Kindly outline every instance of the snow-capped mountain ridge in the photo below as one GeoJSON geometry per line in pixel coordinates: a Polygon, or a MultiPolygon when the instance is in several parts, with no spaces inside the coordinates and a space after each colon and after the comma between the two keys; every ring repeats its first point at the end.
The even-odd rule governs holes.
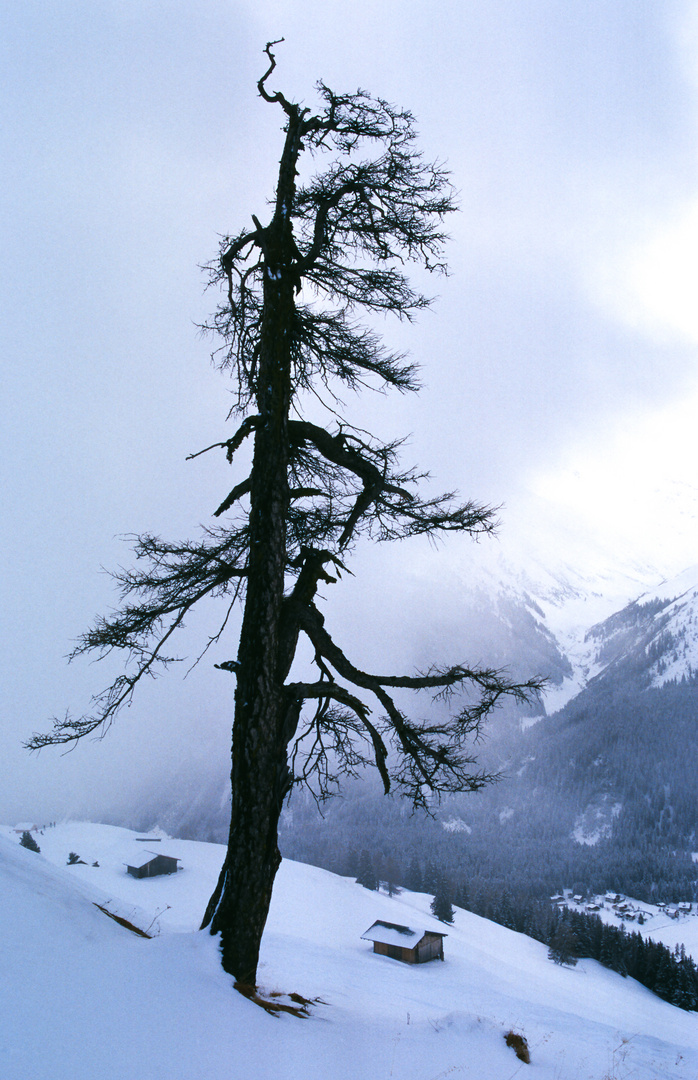
{"type": "Polygon", "coordinates": [[[627,569],[616,564],[578,569],[565,562],[544,565],[539,559],[515,560],[501,548],[481,556],[469,568],[470,582],[463,582],[464,605],[461,616],[464,626],[476,613],[478,634],[484,642],[483,653],[510,668],[530,673],[534,669],[549,679],[543,703],[547,715],[559,711],[588,685],[604,678],[629,679],[633,685],[656,686],[693,679],[698,675],[698,564],[666,579],[653,567],[637,565],[627,569]]]}
{"type": "Polygon", "coordinates": [[[594,677],[623,676],[637,685],[659,687],[670,682],[693,681],[698,673],[698,565],[661,584],[658,588],[646,592],[605,621],[591,628],[586,636],[597,670],[594,677]]]}

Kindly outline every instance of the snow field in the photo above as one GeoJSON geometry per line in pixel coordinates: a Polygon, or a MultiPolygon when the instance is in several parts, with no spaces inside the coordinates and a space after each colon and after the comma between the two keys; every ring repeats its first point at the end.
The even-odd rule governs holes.
{"type": "Polygon", "coordinates": [[[262,988],[322,998],[309,1020],[270,1016],[234,992],[219,963],[216,939],[195,931],[222,862],[222,847],[164,838],[152,846],[182,859],[183,869],[175,875],[139,880],[127,876],[122,856],[136,844],[134,833],[102,825],[68,824],[38,835],[41,855],[24,850],[7,828],[0,834],[0,969],[3,973],[3,1022],[0,1026],[0,1076],[5,1080],[292,1080],[443,1080],[447,1077],[500,1080],[526,1075],[537,1080],[694,1080],[698,1075],[698,1017],[669,1006],[635,983],[586,960],[567,970],[549,962],[545,946],[460,910],[452,927],[443,927],[429,913],[429,896],[406,892],[391,899],[319,869],[286,861],[279,872],[263,947],[259,977],[262,988]],[[375,919],[446,931],[445,961],[413,967],[374,954],[360,936],[375,919]],[[151,941],[136,937],[97,910],[95,901],[158,933],[151,941]],[[531,1051],[531,1066],[521,1063],[503,1039],[510,1029],[525,1035],[531,1051]],[[77,852],[89,865],[65,866],[69,850],[77,852]]]}

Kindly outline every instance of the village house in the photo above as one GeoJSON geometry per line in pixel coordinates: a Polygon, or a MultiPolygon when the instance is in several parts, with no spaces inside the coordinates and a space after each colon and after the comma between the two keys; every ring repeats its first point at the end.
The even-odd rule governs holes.
{"type": "Polygon", "coordinates": [[[362,940],[373,941],[374,952],[410,964],[422,963],[435,959],[444,960],[443,939],[446,935],[441,933],[412,928],[378,920],[361,936],[362,940]]]}

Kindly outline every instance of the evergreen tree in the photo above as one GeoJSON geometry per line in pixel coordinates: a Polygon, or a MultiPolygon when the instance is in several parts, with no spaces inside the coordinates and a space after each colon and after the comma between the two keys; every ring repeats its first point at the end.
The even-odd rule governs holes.
{"type": "Polygon", "coordinates": [[[359,858],[359,869],[356,879],[357,883],[372,891],[377,891],[379,888],[379,882],[374,870],[373,861],[367,849],[363,849],[359,858]]]}
{"type": "Polygon", "coordinates": [[[461,877],[454,892],[454,902],[459,907],[468,911],[470,902],[468,886],[465,880],[461,877]]]}
{"type": "Polygon", "coordinates": [[[573,929],[566,920],[561,920],[550,941],[548,957],[558,965],[575,966],[577,962],[577,939],[573,929]]]}
{"type": "Polygon", "coordinates": [[[381,850],[375,850],[372,857],[373,872],[378,883],[379,890],[385,879],[385,859],[381,850]]]}
{"type": "Polygon", "coordinates": [[[603,924],[600,937],[600,945],[598,954],[595,958],[604,966],[612,970],[615,966],[616,952],[614,936],[610,926],[603,924]]]}
{"type": "Polygon", "coordinates": [[[389,896],[399,895],[402,891],[399,886],[399,882],[402,876],[397,863],[394,857],[388,856],[384,864],[385,884],[386,890],[389,896]]]}
{"type": "Polygon", "coordinates": [[[353,877],[356,878],[359,873],[359,854],[356,847],[350,847],[347,851],[343,873],[343,876],[353,877]]]}
{"type": "Polygon", "coordinates": [[[440,881],[440,873],[431,857],[425,864],[423,874],[423,891],[434,893],[438,890],[440,881]]]}
{"type": "Polygon", "coordinates": [[[509,891],[505,889],[500,898],[497,921],[500,925],[513,930],[517,929],[516,924],[511,895],[509,891]]]}
{"type": "Polygon", "coordinates": [[[29,830],[25,830],[22,834],[19,842],[21,846],[29,850],[39,853],[41,849],[29,830]]]}
{"type": "Polygon", "coordinates": [[[456,531],[475,536],[493,532],[493,509],[446,494],[424,493],[424,474],[400,464],[400,441],[382,441],[346,420],[341,398],[366,386],[403,391],[418,390],[414,367],[384,347],[375,332],[360,325],[359,318],[391,313],[407,321],[429,304],[410,284],[404,268],[414,262],[427,271],[443,271],[444,220],[454,209],[453,189],[441,165],[428,163],[416,148],[413,115],[362,91],[340,95],[321,83],[316,111],[268,88],[276,63],[272,42],[266,45],[268,66],[257,85],[261,98],[280,113],[285,133],[274,198],[264,223],[252,213],[252,227],[224,237],[210,269],[211,284],[222,289],[221,302],[208,327],[221,344],[215,355],[233,379],[232,408],[238,430],[210,445],[243,470],[212,516],[225,523],[206,530],[202,538],[177,544],[147,534],[136,539],[137,568],[117,573],[125,604],[85,634],[74,653],[123,651],[127,667],[84,717],[56,719],[51,732],[33,736],[28,747],[68,743],[109,726],[140,683],[172,661],[171,639],[193,610],[219,597],[201,655],[222,640],[232,607],[240,600],[244,611],[236,657],[215,665],[236,678],[232,749],[232,809],[226,857],[201,925],[220,936],[223,967],[244,986],[255,986],[261,939],[279,863],[278,832],[283,803],[294,784],[308,785],[320,799],[335,791],[340,778],[368,764],[377,768],[385,792],[394,791],[427,810],[435,793],[477,790],[493,778],[477,769],[469,747],[487,714],[505,696],[527,701],[540,687],[540,679],[516,685],[491,668],[436,664],[412,675],[367,673],[358,667],[329,633],[318,592],[346,572],[345,560],[359,539],[393,541],[456,531]],[[468,695],[450,718],[412,720],[395,701],[396,691],[424,691],[444,697],[463,689],[468,695]],[[290,675],[301,639],[308,642],[316,673],[300,682],[290,675]],[[243,444],[252,446],[250,471],[239,452],[243,444]],[[318,423],[318,398],[326,403],[326,427],[318,423]],[[320,164],[315,175],[304,173],[308,157],[320,164]]]}
{"type": "Polygon", "coordinates": [[[405,885],[410,891],[419,892],[423,891],[423,874],[421,864],[417,855],[414,854],[410,862],[405,881],[405,885]]]}
{"type": "Polygon", "coordinates": [[[673,961],[670,951],[662,946],[662,951],[651,988],[653,992],[667,1001],[674,1003],[680,995],[680,983],[678,965],[673,961]]]}
{"type": "Polygon", "coordinates": [[[446,877],[438,874],[436,891],[430,906],[433,915],[441,921],[448,924],[452,924],[454,920],[455,914],[452,901],[453,890],[451,884],[446,877]]]}

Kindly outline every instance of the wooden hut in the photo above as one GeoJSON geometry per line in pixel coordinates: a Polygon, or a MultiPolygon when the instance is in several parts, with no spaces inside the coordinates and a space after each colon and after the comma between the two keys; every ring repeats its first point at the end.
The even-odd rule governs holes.
{"type": "Polygon", "coordinates": [[[362,940],[373,941],[374,952],[410,964],[422,963],[435,959],[444,960],[443,939],[446,935],[441,933],[412,928],[402,925],[378,920],[361,936],[362,940]]]}
{"type": "Polygon", "coordinates": [[[136,878],[141,878],[169,874],[177,872],[180,859],[157,852],[147,851],[141,851],[134,858],[132,863],[127,863],[127,872],[136,878]]]}

